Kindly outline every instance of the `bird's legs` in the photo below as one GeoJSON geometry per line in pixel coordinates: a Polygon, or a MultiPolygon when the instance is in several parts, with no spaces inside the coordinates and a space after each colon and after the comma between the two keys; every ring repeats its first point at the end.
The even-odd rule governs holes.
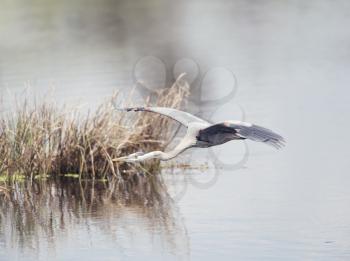
{"type": "Polygon", "coordinates": [[[163,154],[163,152],[159,151],[154,151],[141,155],[138,156],[134,159],[129,159],[128,163],[129,162],[134,162],[143,161],[149,159],[157,158],[161,158],[163,154]]]}
{"type": "Polygon", "coordinates": [[[163,153],[164,152],[158,151],[155,151],[147,153],[139,152],[133,153],[127,156],[121,157],[113,160],[115,161],[132,162],[137,162],[149,159],[156,158],[160,158],[163,153]]]}
{"type": "Polygon", "coordinates": [[[161,151],[154,151],[144,154],[141,152],[134,153],[127,156],[118,158],[113,161],[135,162],[138,162],[150,159],[152,159],[156,158],[162,160],[168,160],[173,158],[178,155],[181,151],[177,150],[173,150],[168,153],[165,153],[161,151]]]}
{"type": "Polygon", "coordinates": [[[130,162],[137,161],[137,158],[142,155],[144,155],[144,153],[142,152],[135,152],[137,153],[133,153],[127,156],[120,157],[113,160],[114,161],[119,161],[130,162]]]}
{"type": "Polygon", "coordinates": [[[197,128],[192,128],[190,127],[186,135],[174,149],[168,152],[157,151],[153,151],[145,154],[141,152],[137,152],[124,157],[118,158],[113,161],[135,162],[137,162],[150,159],[155,158],[162,160],[168,160],[173,158],[185,150],[196,145],[196,140],[195,136],[197,133],[197,128]]]}

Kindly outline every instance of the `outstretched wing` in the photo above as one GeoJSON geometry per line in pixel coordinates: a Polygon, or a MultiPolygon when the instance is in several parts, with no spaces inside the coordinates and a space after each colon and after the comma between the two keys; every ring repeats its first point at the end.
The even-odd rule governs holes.
{"type": "Polygon", "coordinates": [[[132,108],[116,108],[117,110],[124,111],[143,111],[157,113],[168,117],[178,122],[187,127],[191,123],[196,122],[210,125],[210,123],[189,113],[175,109],[171,108],[163,107],[134,107],[132,108]]]}
{"type": "Polygon", "coordinates": [[[253,124],[244,122],[236,121],[225,121],[224,125],[237,131],[237,135],[243,138],[249,139],[254,141],[263,142],[267,144],[276,148],[280,148],[284,146],[285,145],[285,141],[283,137],[269,129],[253,124]]]}
{"type": "Polygon", "coordinates": [[[229,140],[238,139],[249,139],[251,140],[265,143],[276,148],[280,148],[284,146],[285,142],[284,138],[276,133],[266,128],[260,126],[245,122],[237,121],[225,121],[225,122],[213,125],[201,131],[201,135],[205,139],[217,139],[212,141],[220,143],[225,142],[229,140]],[[222,139],[222,141],[217,141],[218,138],[222,139]]]}

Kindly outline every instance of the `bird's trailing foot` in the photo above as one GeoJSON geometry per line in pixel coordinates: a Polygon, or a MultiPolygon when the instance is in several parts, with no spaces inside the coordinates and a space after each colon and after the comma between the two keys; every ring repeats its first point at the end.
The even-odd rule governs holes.
{"type": "Polygon", "coordinates": [[[144,155],[144,153],[142,152],[135,152],[137,153],[133,153],[127,156],[120,157],[113,160],[114,161],[130,162],[134,162],[139,161],[138,157],[144,155]]]}

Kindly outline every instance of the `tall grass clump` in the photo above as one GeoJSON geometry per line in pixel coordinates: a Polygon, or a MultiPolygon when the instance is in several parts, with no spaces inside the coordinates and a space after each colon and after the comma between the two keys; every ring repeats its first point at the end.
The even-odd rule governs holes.
{"type": "MultiPolygon", "coordinates": [[[[65,106],[58,106],[47,101],[31,103],[28,97],[18,104],[12,113],[0,115],[0,175],[10,177],[20,174],[34,179],[37,175],[47,175],[52,176],[73,173],[81,178],[104,178],[108,177],[125,178],[134,166],[114,159],[138,151],[163,150],[173,137],[176,127],[174,122],[162,116],[150,113],[128,113],[116,111],[113,106],[118,99],[118,92],[92,112],[87,113],[77,109],[69,109],[65,106]]],[[[155,93],[154,97],[146,99],[144,104],[120,103],[116,106],[161,106],[179,108],[183,105],[188,94],[188,84],[179,78],[170,88],[160,90],[155,93]]],[[[142,167],[149,169],[157,169],[159,164],[158,160],[153,160],[142,167]]]]}

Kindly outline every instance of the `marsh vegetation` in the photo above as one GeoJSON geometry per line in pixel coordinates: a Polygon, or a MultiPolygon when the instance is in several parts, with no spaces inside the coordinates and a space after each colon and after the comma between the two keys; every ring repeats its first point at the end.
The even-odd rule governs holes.
{"type": "MultiPolygon", "coordinates": [[[[93,112],[81,112],[78,108],[68,109],[66,105],[60,107],[53,103],[45,101],[39,102],[32,102],[26,97],[17,103],[13,112],[1,115],[0,124],[0,171],[2,181],[27,177],[31,179],[45,178],[62,175],[84,179],[104,179],[112,177],[122,181],[129,178],[131,173],[135,172],[136,167],[114,159],[138,151],[164,150],[176,133],[176,123],[160,115],[145,113],[126,114],[115,110],[115,106],[132,106],[133,91],[131,91],[128,98],[121,102],[117,102],[119,93],[115,93],[112,97],[105,101],[93,112]]],[[[136,104],[147,106],[161,106],[179,108],[184,105],[188,92],[188,84],[179,77],[171,87],[154,92],[153,96],[146,99],[143,104],[136,104]]],[[[143,171],[154,172],[159,168],[159,161],[154,160],[142,165],[143,171]]]]}

